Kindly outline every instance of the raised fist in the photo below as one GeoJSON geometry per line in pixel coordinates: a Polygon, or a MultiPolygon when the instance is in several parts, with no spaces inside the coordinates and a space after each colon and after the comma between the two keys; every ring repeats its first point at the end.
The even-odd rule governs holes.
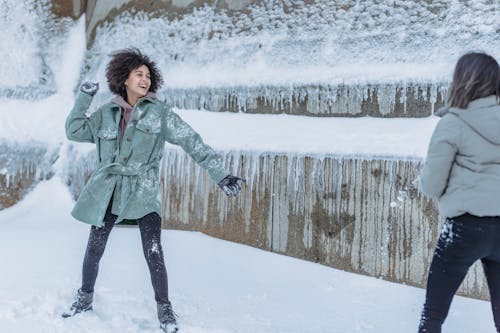
{"type": "Polygon", "coordinates": [[[94,96],[97,92],[99,88],[99,83],[89,82],[84,82],[80,87],[80,91],[81,91],[91,96],[94,96]]]}

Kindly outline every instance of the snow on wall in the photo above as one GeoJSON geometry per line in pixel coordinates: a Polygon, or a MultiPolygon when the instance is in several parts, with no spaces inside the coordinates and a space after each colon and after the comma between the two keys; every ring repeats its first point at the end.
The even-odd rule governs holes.
{"type": "Polygon", "coordinates": [[[447,87],[441,86],[435,84],[423,85],[417,83],[411,86],[386,84],[376,85],[342,85],[338,86],[322,85],[303,85],[271,86],[207,87],[192,89],[165,89],[161,95],[171,104],[182,109],[203,109],[213,111],[223,111],[257,113],[282,113],[298,115],[319,116],[338,116],[411,117],[422,117],[431,115],[437,110],[444,105],[447,87]]]}
{"type": "MultiPolygon", "coordinates": [[[[416,180],[423,159],[411,155],[390,157],[335,155],[323,153],[313,154],[297,150],[284,153],[269,151],[241,151],[225,149],[221,152],[229,172],[248,180],[240,197],[227,198],[200,167],[179,148],[167,144],[162,165],[160,191],[162,195],[164,227],[200,231],[214,236],[297,257],[354,272],[423,287],[441,221],[434,203],[425,198],[418,190],[416,180]]],[[[96,165],[95,151],[91,144],[71,143],[61,150],[60,169],[75,200],[96,165]]],[[[486,299],[487,294],[481,268],[476,265],[470,272],[461,289],[462,294],[486,299]]],[[[207,134],[209,141],[214,138],[207,134]]],[[[250,115],[238,115],[245,118],[250,115]]]]}
{"type": "Polygon", "coordinates": [[[63,44],[72,21],[67,18],[54,18],[50,10],[52,5],[49,0],[0,0],[0,30],[2,34],[0,41],[0,56],[2,60],[2,66],[0,66],[0,97],[5,98],[28,99],[33,100],[53,94],[56,90],[53,71],[59,67],[61,62],[61,44],[63,44]]]}
{"type": "MultiPolygon", "coordinates": [[[[300,155],[229,153],[224,155],[231,173],[245,177],[248,183],[239,198],[227,198],[209,178],[205,172],[179,149],[166,150],[162,173],[164,223],[167,227],[201,231],[214,236],[305,259],[346,270],[422,287],[425,286],[427,272],[440,228],[440,221],[435,204],[423,196],[414,185],[421,166],[421,160],[408,159],[404,160],[348,158],[329,156],[324,157],[300,155]]],[[[480,266],[476,265],[471,270],[460,290],[464,294],[475,297],[487,298],[487,288],[480,266]]]]}
{"type": "Polygon", "coordinates": [[[64,179],[72,195],[74,200],[76,200],[80,194],[84,186],[88,180],[91,174],[97,168],[97,155],[93,145],[89,144],[76,143],[69,143],[61,149],[61,161],[59,173],[62,179],[64,179]]]}
{"type": "MultiPolygon", "coordinates": [[[[78,77],[85,47],[84,33],[85,29],[84,21],[80,20],[71,25],[65,26],[63,30],[59,31],[60,36],[51,40],[57,44],[58,56],[53,58],[49,57],[45,60],[57,61],[57,66],[52,64],[51,89],[57,89],[57,93],[41,98],[36,96],[37,92],[44,91],[48,93],[45,86],[38,84],[39,89],[34,91],[29,88],[11,86],[12,92],[16,92],[21,95],[0,96],[0,210],[16,203],[41,179],[48,177],[53,173],[64,169],[59,164],[66,154],[61,154],[60,150],[66,140],[64,126],[65,118],[74,103],[73,88],[78,77]],[[20,100],[15,98],[19,97],[27,98],[20,100]]],[[[0,71],[10,71],[8,80],[2,80],[0,84],[12,84],[16,82],[17,70],[22,70],[25,65],[21,62],[17,66],[7,63],[2,65],[0,71]]],[[[32,61],[35,65],[41,57],[33,57],[32,61]]],[[[0,4],[4,5],[9,2],[0,0],[0,4]]],[[[7,29],[6,36],[11,31],[7,29]]],[[[3,93],[0,86],[0,95],[3,93]]],[[[16,10],[23,6],[18,6],[16,10]]]]}
{"type": "Polygon", "coordinates": [[[0,144],[0,210],[16,203],[37,184],[39,180],[51,177],[54,171],[51,167],[58,156],[58,149],[52,149],[44,143],[35,141],[27,145],[23,143],[18,143],[1,139],[0,144]]]}
{"type": "MultiPolygon", "coordinates": [[[[431,87],[431,102],[437,97],[440,87],[445,87],[450,80],[454,64],[460,55],[471,50],[483,50],[498,58],[500,54],[498,15],[500,5],[495,1],[458,1],[454,0],[424,1],[391,1],[387,0],[351,1],[255,0],[241,10],[222,9],[214,3],[195,8],[189,13],[176,15],[176,8],[156,6],[153,12],[135,12],[126,6],[112,12],[105,22],[97,28],[96,37],[91,47],[85,75],[102,80],[110,52],[132,46],[138,47],[157,61],[166,79],[166,92],[176,104],[218,110],[233,102],[239,110],[251,109],[257,100],[267,101],[274,113],[286,102],[308,97],[308,113],[325,115],[344,113],[319,106],[317,101],[335,101],[335,91],[344,86],[354,86],[349,92],[349,99],[363,100],[367,93],[367,86],[391,85],[401,87],[401,94],[388,93],[387,104],[392,106],[399,100],[406,101],[407,86],[431,87]],[[320,87],[320,96],[313,90],[304,87],[320,87]]],[[[381,106],[380,114],[389,114],[391,109],[381,106]]],[[[360,107],[354,103],[352,115],[360,107]]],[[[426,109],[426,115],[432,112],[432,107],[426,109]]]]}

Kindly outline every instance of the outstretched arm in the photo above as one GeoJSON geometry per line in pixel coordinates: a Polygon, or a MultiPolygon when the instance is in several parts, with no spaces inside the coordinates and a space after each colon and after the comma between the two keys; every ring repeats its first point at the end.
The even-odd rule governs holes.
{"type": "Polygon", "coordinates": [[[211,178],[219,185],[226,195],[238,195],[241,189],[241,183],[246,181],[245,180],[228,174],[223,165],[222,157],[215,152],[211,147],[204,143],[200,135],[183,120],[168,106],[164,105],[164,109],[162,115],[162,134],[165,140],[173,144],[181,146],[185,152],[189,154],[200,166],[207,170],[211,178]]]}

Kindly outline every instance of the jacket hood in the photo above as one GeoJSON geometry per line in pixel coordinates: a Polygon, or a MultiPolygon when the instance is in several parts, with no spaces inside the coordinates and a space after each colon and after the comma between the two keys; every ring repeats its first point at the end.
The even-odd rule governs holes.
{"type": "Polygon", "coordinates": [[[447,108],[440,110],[438,114],[443,114],[450,113],[457,116],[476,132],[487,140],[495,144],[500,144],[500,107],[496,96],[493,95],[488,97],[478,99],[470,102],[467,109],[451,108],[447,108]]]}
{"type": "MultiPolygon", "coordinates": [[[[118,105],[126,110],[130,112],[133,108],[133,106],[132,106],[120,96],[118,95],[111,100],[111,103],[118,105]]],[[[145,96],[139,99],[138,102],[141,100],[145,99],[148,100],[156,99],[157,97],[156,93],[148,92],[145,96]]]]}
{"type": "Polygon", "coordinates": [[[126,113],[127,112],[131,112],[133,109],[133,107],[126,102],[121,96],[115,96],[117,97],[113,98],[111,102],[118,105],[124,109],[126,113]]]}

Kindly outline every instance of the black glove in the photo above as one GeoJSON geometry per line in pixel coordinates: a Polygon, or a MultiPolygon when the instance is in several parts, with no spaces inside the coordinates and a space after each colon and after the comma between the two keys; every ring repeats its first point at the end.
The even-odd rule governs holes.
{"type": "Polygon", "coordinates": [[[224,191],[227,196],[235,195],[235,196],[239,194],[241,191],[241,185],[242,183],[246,183],[246,180],[241,178],[230,175],[227,175],[225,178],[220,181],[217,185],[224,191]]]}
{"type": "Polygon", "coordinates": [[[97,92],[99,88],[99,83],[89,82],[84,82],[80,87],[80,91],[81,91],[91,96],[94,96],[97,92]]]}

